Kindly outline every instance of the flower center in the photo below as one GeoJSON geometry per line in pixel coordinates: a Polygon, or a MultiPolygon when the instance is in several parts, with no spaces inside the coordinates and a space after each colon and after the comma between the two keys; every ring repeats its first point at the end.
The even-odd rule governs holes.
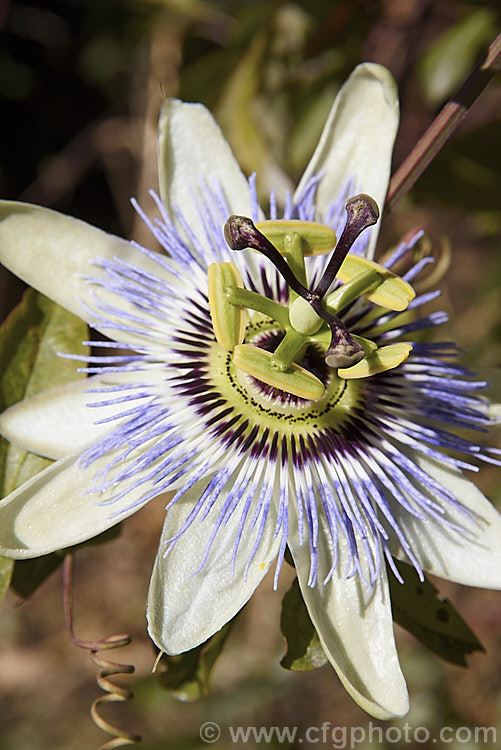
{"type": "MultiPolygon", "coordinates": [[[[299,397],[253,376],[236,366],[231,353],[224,350],[215,342],[208,355],[209,375],[212,387],[224,402],[229,415],[238,415],[238,424],[246,424],[246,434],[257,428],[258,433],[253,439],[259,444],[259,436],[280,435],[280,439],[291,435],[308,437],[328,429],[340,430],[349,419],[357,405],[361,403],[363,392],[361,381],[338,378],[334,370],[326,366],[322,350],[314,346],[304,355],[303,366],[315,372],[323,386],[323,394],[319,399],[311,400],[299,397]]],[[[264,327],[260,333],[251,332],[250,337],[244,340],[252,347],[257,342],[265,346],[272,346],[280,337],[280,332],[264,327]]]]}
{"type": "MultiPolygon", "coordinates": [[[[333,371],[326,365],[323,348],[317,344],[309,343],[303,354],[303,358],[297,363],[304,369],[312,374],[327,388],[331,382],[333,371]]],[[[275,387],[249,375],[254,389],[258,390],[268,401],[278,404],[286,404],[297,406],[309,403],[307,399],[301,398],[275,387]]],[[[251,333],[245,336],[245,342],[269,352],[273,353],[284,339],[285,333],[278,329],[265,329],[257,333],[251,333]]]]}
{"type": "Polygon", "coordinates": [[[376,222],[379,215],[377,205],[368,195],[357,195],[346,203],[347,221],[338,243],[333,229],[322,224],[297,220],[277,220],[260,222],[257,226],[247,217],[233,216],[228,219],[223,233],[231,249],[238,251],[250,248],[266,256],[285,280],[289,288],[288,306],[245,288],[240,275],[234,263],[212,263],[208,270],[209,305],[217,342],[231,355],[233,366],[267,388],[268,395],[279,392],[296,400],[313,401],[323,399],[327,385],[332,379],[359,379],[395,367],[406,359],[411,349],[409,344],[396,344],[379,349],[374,342],[351,334],[339,315],[362,294],[371,302],[393,310],[404,310],[416,294],[411,286],[378,264],[356,256],[348,256],[349,250],[362,231],[376,222]],[[320,279],[313,290],[308,289],[305,257],[333,252],[320,279]],[[256,316],[261,320],[265,318],[278,333],[273,346],[264,347],[249,334],[249,326],[255,324],[256,316]],[[323,367],[330,377],[319,377],[314,368],[307,366],[312,352],[319,350],[323,359],[323,367]],[[326,294],[337,278],[343,284],[331,294],[326,294]]]}

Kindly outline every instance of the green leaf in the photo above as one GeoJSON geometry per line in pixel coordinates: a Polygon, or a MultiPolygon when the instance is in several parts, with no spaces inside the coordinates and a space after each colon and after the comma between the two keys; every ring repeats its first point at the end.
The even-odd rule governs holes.
{"type": "Polygon", "coordinates": [[[286,642],[287,650],[280,663],[285,669],[296,671],[307,671],[316,669],[326,664],[327,660],[301,594],[297,578],[296,578],[282,600],[282,609],[280,623],[281,630],[286,642]]]}
{"type": "Polygon", "coordinates": [[[267,108],[260,109],[258,105],[258,96],[263,68],[268,61],[267,54],[271,27],[263,27],[254,37],[247,51],[241,57],[224,86],[216,108],[215,113],[242,169],[248,173],[255,171],[262,176],[263,186],[267,191],[271,182],[279,188],[292,187],[289,179],[278,163],[275,150],[270,144],[270,140],[266,135],[267,108]]]}
{"type": "Polygon", "coordinates": [[[0,604],[9,587],[11,580],[14,565],[14,561],[6,558],[0,557],[0,604]]]}
{"type": "Polygon", "coordinates": [[[179,655],[171,656],[164,654],[159,664],[167,668],[159,674],[160,685],[171,692],[177,699],[186,702],[192,702],[208,694],[211,676],[214,665],[221,652],[233,624],[234,620],[232,620],[206,642],[195,648],[179,655]]]}
{"type": "MultiPolygon", "coordinates": [[[[78,363],[60,358],[57,353],[88,354],[88,348],[82,345],[82,341],[88,338],[88,327],[78,318],[35,291],[30,289],[0,328],[0,360],[2,364],[2,372],[0,376],[0,412],[22,400],[51,387],[67,383],[85,375],[77,373],[78,363]]],[[[6,496],[28,479],[49,465],[51,461],[28,452],[0,437],[0,496],[6,496]]],[[[34,582],[43,580],[48,573],[40,579],[40,570],[44,568],[44,557],[39,560],[25,562],[25,577],[32,576],[34,582]]],[[[14,561],[0,559],[0,601],[4,590],[2,583],[12,576],[14,561]]],[[[45,568],[55,564],[46,562],[45,568]]],[[[58,555],[57,564],[62,560],[58,555]]]]}
{"type": "Polygon", "coordinates": [[[418,69],[422,87],[426,98],[430,106],[436,106],[452,95],[466,77],[480,55],[492,40],[493,36],[493,31],[496,27],[496,13],[486,7],[472,11],[435,40],[426,51],[420,61],[418,69]]]}
{"type": "Polygon", "coordinates": [[[446,660],[457,665],[467,666],[465,656],[475,651],[484,651],[483,646],[449,601],[437,597],[437,590],[429,580],[421,582],[415,569],[408,564],[395,560],[396,566],[405,583],[401,585],[393,574],[389,572],[390,595],[394,621],[410,632],[427,647],[446,660]]]}

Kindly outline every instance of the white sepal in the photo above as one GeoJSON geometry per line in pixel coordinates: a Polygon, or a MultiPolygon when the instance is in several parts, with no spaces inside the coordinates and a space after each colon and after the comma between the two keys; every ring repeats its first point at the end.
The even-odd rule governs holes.
{"type": "MultiPolygon", "coordinates": [[[[353,179],[353,193],[366,193],[374,199],[382,213],[390,175],[392,152],[399,121],[398,91],[394,79],[385,67],[373,63],[365,63],[356,67],[338,93],[328,118],[318,145],[294,195],[296,201],[312,177],[322,174],[316,197],[317,221],[324,221],[330,206],[341,194],[349,177],[353,179]]],[[[367,232],[371,233],[367,255],[373,257],[380,221],[367,232]]]]}
{"type": "MultiPolygon", "coordinates": [[[[97,376],[82,379],[48,390],[22,401],[8,409],[0,415],[0,433],[10,441],[33,453],[52,459],[58,459],[76,452],[89,443],[99,439],[117,425],[116,421],[98,424],[95,422],[111,417],[124,411],[128,406],[122,403],[109,406],[95,407],[88,404],[95,404],[114,397],[108,393],[88,393],[89,389],[100,388],[110,384],[112,376],[97,376]]],[[[125,380],[116,376],[112,380],[125,380]]]]}
{"type": "MultiPolygon", "coordinates": [[[[323,514],[319,513],[317,582],[313,588],[308,585],[310,569],[310,548],[306,530],[304,542],[300,546],[297,529],[297,518],[292,521],[289,543],[303,597],[325,653],[345,688],[357,703],[370,714],[383,720],[406,714],[409,708],[407,689],[399,664],[394,638],[389,592],[384,563],[380,574],[373,587],[369,588],[358,574],[346,579],[348,560],[347,542],[343,534],[339,532],[337,547],[337,565],[331,578],[324,584],[332,565],[333,553],[331,538],[323,514]]],[[[369,580],[370,574],[364,553],[360,552],[360,565],[363,573],[369,580]]]]}
{"type": "MultiPolygon", "coordinates": [[[[143,499],[148,492],[154,492],[155,488],[153,481],[147,478],[154,465],[134,473],[132,477],[112,485],[98,492],[89,492],[99,472],[112,462],[116,462],[111,477],[116,476],[118,471],[126,471],[133,459],[142,454],[144,447],[125,456],[123,446],[99,458],[86,469],[78,463],[79,454],[62,458],[32,478],[0,501],[0,555],[21,559],[36,557],[88,540],[137,511],[147,500],[143,499]],[[127,487],[130,491],[124,497],[113,499],[127,487]]],[[[147,447],[153,447],[155,441],[151,440],[147,447]]]]}
{"type": "MultiPolygon", "coordinates": [[[[442,578],[466,585],[501,590],[501,516],[475,485],[459,471],[421,455],[413,454],[412,458],[420,467],[467,508],[477,514],[475,522],[470,520],[455,507],[440,501],[445,510],[444,518],[458,525],[464,532],[454,530],[435,518],[421,520],[412,516],[395,501],[391,501],[394,516],[422,569],[442,578]]],[[[397,540],[391,535],[389,548],[396,557],[407,560],[397,540]]],[[[430,488],[430,497],[436,499],[430,488]]]]}
{"type": "Polygon", "coordinates": [[[79,220],[40,206],[10,201],[0,201],[0,262],[21,279],[91,325],[103,329],[116,340],[128,343],[148,340],[149,329],[142,335],[113,329],[112,333],[97,322],[94,313],[97,304],[93,293],[97,294],[98,299],[117,308],[127,314],[138,315],[138,308],[123,295],[86,281],[84,277],[88,275],[104,281],[104,271],[94,263],[100,258],[107,260],[117,258],[166,280],[172,279],[169,273],[153,260],[147,257],[131,243],[79,220]]]}
{"type": "Polygon", "coordinates": [[[223,225],[230,214],[251,215],[251,203],[248,183],[212,114],[201,104],[185,103],[175,99],[167,99],[162,106],[159,123],[159,180],[161,197],[177,230],[185,237],[186,233],[177,213],[181,211],[187,224],[202,246],[207,245],[207,237],[204,225],[203,205],[207,200],[207,189],[215,191],[221,190],[227,205],[227,215],[222,216],[220,241],[222,248],[226,247],[222,232],[223,225]]]}
{"type": "Polygon", "coordinates": [[[249,524],[255,509],[256,497],[253,500],[241,538],[236,557],[233,563],[234,547],[241,519],[241,505],[237,506],[226,524],[221,524],[206,561],[202,564],[212,532],[220,522],[218,518],[228,494],[226,487],[204,520],[196,518],[180,537],[165,558],[166,543],[182,526],[207,485],[208,478],[198,482],[183,495],[168,511],[150,585],[147,610],[148,627],[151,638],[163,652],[177,654],[193,648],[202,643],[220,629],[243,607],[267,572],[278,551],[280,539],[273,538],[277,516],[271,506],[260,545],[247,569],[247,565],[255,544],[259,523],[251,530],[249,524]]]}

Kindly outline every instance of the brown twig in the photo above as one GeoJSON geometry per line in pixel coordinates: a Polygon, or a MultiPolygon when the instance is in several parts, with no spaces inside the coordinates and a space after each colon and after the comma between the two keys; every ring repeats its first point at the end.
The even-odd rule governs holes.
{"type": "Polygon", "coordinates": [[[501,69],[501,33],[495,39],[482,59],[474,69],[451,100],[447,102],[438,115],[394,174],[390,181],[386,202],[386,211],[391,210],[404,197],[436,155],[466,115],[473,104],[493,77],[501,69]]]}

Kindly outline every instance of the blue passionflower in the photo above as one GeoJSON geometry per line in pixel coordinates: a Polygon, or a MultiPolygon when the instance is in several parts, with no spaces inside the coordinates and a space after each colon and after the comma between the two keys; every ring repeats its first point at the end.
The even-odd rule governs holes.
{"type": "Polygon", "coordinates": [[[0,554],[15,558],[34,557],[87,540],[127,517],[160,493],[173,491],[151,580],[147,613],[150,635],[160,649],[172,655],[195,647],[221,628],[246,602],[275,560],[277,577],[287,546],[295,563],[302,594],[326,654],[347,690],[367,712],[382,718],[405,714],[409,702],[394,643],[387,574],[398,576],[392,557],[456,582],[492,588],[501,587],[500,516],[462,472],[476,459],[495,462],[495,455],[455,431],[486,429],[490,421],[487,403],[476,392],[484,386],[453,360],[457,352],[451,343],[421,343],[413,335],[446,319],[441,312],[420,317],[416,309],[436,295],[415,296],[409,284],[423,265],[413,264],[402,282],[389,271],[398,260],[411,255],[417,235],[402,242],[384,268],[371,262],[377,235],[377,207],[384,203],[398,118],[397,94],[391,75],[377,64],[359,65],[339,93],[310,164],[280,217],[274,195],[270,196],[268,220],[259,206],[253,179],[245,179],[212,116],[203,106],[167,100],[160,118],[160,198],[153,194],[158,218],[151,220],[135,206],[167,253],[155,253],[56,212],[27,204],[3,202],[0,209],[0,260],[23,280],[76,314],[108,338],[95,343],[103,355],[87,357],[88,378],[25,400],[2,414],[0,429],[12,442],[56,461],[0,502],[0,554]],[[371,221],[359,218],[369,206],[371,221]]]}

